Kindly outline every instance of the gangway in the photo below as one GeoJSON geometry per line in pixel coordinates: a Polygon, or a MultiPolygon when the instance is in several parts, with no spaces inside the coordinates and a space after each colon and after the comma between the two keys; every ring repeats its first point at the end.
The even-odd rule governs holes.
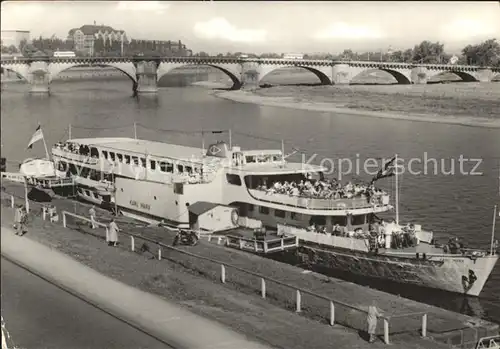
{"type": "Polygon", "coordinates": [[[475,349],[500,349],[500,335],[496,335],[494,336],[484,337],[479,340],[475,349]]]}
{"type": "Polygon", "coordinates": [[[59,188],[64,187],[71,187],[75,185],[74,180],[70,178],[46,177],[40,178],[26,176],[20,173],[6,172],[2,172],[1,175],[2,180],[6,180],[19,183],[24,183],[26,178],[26,183],[35,186],[40,186],[45,189],[59,188]]]}
{"type": "Polygon", "coordinates": [[[299,241],[298,237],[292,236],[286,236],[274,238],[269,238],[259,239],[240,236],[230,235],[226,235],[226,246],[238,249],[261,254],[265,254],[288,250],[297,248],[299,245],[299,241]]]}

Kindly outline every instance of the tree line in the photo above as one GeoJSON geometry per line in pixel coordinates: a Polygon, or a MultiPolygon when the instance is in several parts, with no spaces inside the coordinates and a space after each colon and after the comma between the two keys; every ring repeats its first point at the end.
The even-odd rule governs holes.
{"type": "MultiPolygon", "coordinates": [[[[151,54],[155,54],[165,56],[183,56],[188,52],[179,40],[178,44],[170,41],[166,42],[133,39],[123,43],[123,48],[120,40],[105,40],[101,37],[94,39],[93,56],[122,56],[131,56],[141,53],[146,55],[151,54]]],[[[1,49],[1,54],[21,54],[25,57],[30,57],[37,53],[42,53],[51,57],[55,51],[74,51],[77,56],[84,56],[85,53],[77,51],[72,40],[64,40],[54,36],[48,38],[40,37],[32,39],[30,43],[23,39],[17,47],[13,45],[8,46],[4,46],[2,40],[1,49]]]]}
{"type": "MultiPolygon", "coordinates": [[[[439,42],[423,41],[412,48],[404,50],[369,52],[355,52],[350,49],[346,49],[340,54],[336,55],[327,53],[321,54],[304,54],[304,59],[314,59],[360,61],[375,61],[428,64],[459,64],[500,67],[500,44],[494,39],[489,39],[478,44],[468,45],[461,50],[461,54],[456,56],[456,61],[452,60],[453,55],[446,52],[443,44],[439,42]]],[[[50,38],[44,38],[40,36],[29,43],[22,41],[18,47],[1,45],[2,54],[21,54],[27,58],[35,53],[41,51],[50,56],[57,50],[62,51],[74,50],[74,43],[69,40],[63,40],[54,36],[50,38]]],[[[123,45],[123,55],[128,56],[141,53],[145,55],[182,56],[187,54],[179,41],[180,50],[173,50],[171,42],[161,44],[151,41],[132,40],[123,45]]],[[[122,52],[121,41],[107,42],[97,38],[94,43],[94,56],[120,56],[122,52]]],[[[258,54],[238,52],[218,53],[218,57],[237,57],[244,54],[251,58],[282,58],[284,54],[272,53],[258,54]]],[[[205,57],[210,55],[206,52],[200,51],[192,56],[205,57]]],[[[76,52],[77,56],[84,54],[76,52]]]]}
{"type": "MultiPolygon", "coordinates": [[[[366,52],[355,52],[350,49],[346,49],[340,54],[335,55],[330,53],[314,54],[304,54],[304,59],[344,60],[349,61],[377,61],[407,63],[434,64],[455,64],[500,67],[500,44],[494,39],[490,39],[475,45],[468,45],[461,50],[461,54],[456,56],[456,61],[451,60],[454,55],[447,53],[444,49],[444,44],[437,42],[424,41],[410,49],[390,51],[366,52]]],[[[285,54],[271,53],[266,53],[259,55],[248,53],[237,52],[233,53],[229,52],[225,54],[220,54],[217,56],[236,57],[246,53],[249,57],[262,58],[282,58],[285,54]]]]}

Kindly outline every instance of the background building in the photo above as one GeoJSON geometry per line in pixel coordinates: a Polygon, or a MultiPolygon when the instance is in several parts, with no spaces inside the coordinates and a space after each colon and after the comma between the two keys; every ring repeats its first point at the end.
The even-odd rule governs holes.
{"type": "Polygon", "coordinates": [[[72,42],[73,44],[74,50],[84,55],[90,56],[94,56],[107,48],[113,51],[121,51],[124,44],[128,43],[128,39],[124,30],[117,30],[109,26],[96,25],[94,21],[94,25],[84,25],[79,28],[74,28],[69,31],[67,41],[72,42]]]}
{"type": "Polygon", "coordinates": [[[8,47],[12,45],[19,49],[20,44],[24,40],[29,43],[30,41],[30,31],[16,30],[1,30],[1,41],[2,41],[1,45],[5,47],[8,47]]]}

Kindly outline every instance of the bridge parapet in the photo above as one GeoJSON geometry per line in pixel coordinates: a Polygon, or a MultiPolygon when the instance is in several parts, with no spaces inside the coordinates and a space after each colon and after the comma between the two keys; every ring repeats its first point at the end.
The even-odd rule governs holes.
{"type": "Polygon", "coordinates": [[[266,58],[216,57],[164,57],[156,56],[112,57],[40,57],[9,59],[2,59],[1,64],[3,68],[12,70],[32,84],[32,89],[39,92],[48,91],[48,87],[51,81],[62,71],[76,66],[111,66],[125,73],[133,82],[133,93],[156,92],[157,81],[164,75],[176,68],[189,65],[205,65],[217,68],[229,76],[233,82],[233,88],[247,87],[258,87],[262,79],[267,75],[280,68],[297,67],[303,68],[312,72],[319,78],[322,84],[347,84],[352,82],[354,77],[369,69],[376,69],[385,71],[394,76],[399,83],[425,83],[435,75],[446,72],[452,72],[459,76],[466,81],[491,81],[500,71],[500,67],[486,67],[462,65],[436,64],[424,64],[392,62],[329,60],[266,58]]]}

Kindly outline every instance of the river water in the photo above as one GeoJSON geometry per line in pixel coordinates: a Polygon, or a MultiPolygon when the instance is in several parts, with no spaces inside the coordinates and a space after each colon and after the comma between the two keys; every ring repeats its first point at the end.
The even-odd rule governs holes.
{"type": "MultiPolygon", "coordinates": [[[[489,247],[492,225],[493,205],[500,202],[499,192],[500,130],[493,129],[393,120],[329,113],[300,111],[289,109],[237,103],[216,98],[200,87],[161,87],[157,97],[131,98],[132,84],[125,79],[97,79],[77,81],[57,81],[53,83],[51,97],[27,95],[27,86],[17,83],[5,84],[1,97],[1,123],[2,155],[10,161],[21,161],[26,158],[44,155],[43,143],[37,143],[32,150],[26,150],[27,144],[39,122],[42,126],[48,147],[68,137],[68,125],[72,124],[72,137],[133,136],[133,123],[138,122],[137,135],[141,138],[201,147],[201,137],[191,131],[203,129],[231,129],[233,143],[245,148],[281,148],[281,139],[285,139],[285,152],[291,152],[293,146],[305,152],[304,159],[317,164],[323,159],[332,159],[336,170],[333,175],[338,176],[338,158],[344,158],[344,171],[348,159],[355,163],[358,158],[361,165],[366,158],[390,158],[396,153],[406,163],[411,159],[437,159],[437,171],[432,161],[425,166],[414,161],[412,168],[414,172],[427,170],[427,174],[404,174],[398,176],[400,188],[400,220],[416,222],[433,231],[438,240],[445,242],[451,236],[458,236],[472,247],[489,247]],[[465,158],[480,159],[478,168],[470,174],[477,161],[464,161],[464,171],[460,171],[459,159],[461,155],[465,158]],[[448,173],[454,163],[456,174],[442,174],[441,167],[448,173]],[[183,130],[183,133],[168,130],[183,130]]],[[[409,287],[399,288],[381,283],[372,286],[434,305],[500,322],[500,268],[498,264],[479,299],[469,298],[409,287]]],[[[394,178],[379,180],[378,185],[394,193],[394,178]]],[[[343,179],[371,179],[362,169],[357,173],[344,175],[343,179]]],[[[165,85],[187,85],[185,79],[175,78],[165,85]]],[[[332,161],[323,160],[323,164],[330,168],[332,161]]],[[[301,160],[301,156],[295,155],[289,159],[301,160]]],[[[206,144],[214,139],[206,138],[206,144]]],[[[500,228],[496,235],[500,239],[500,228]]]]}

